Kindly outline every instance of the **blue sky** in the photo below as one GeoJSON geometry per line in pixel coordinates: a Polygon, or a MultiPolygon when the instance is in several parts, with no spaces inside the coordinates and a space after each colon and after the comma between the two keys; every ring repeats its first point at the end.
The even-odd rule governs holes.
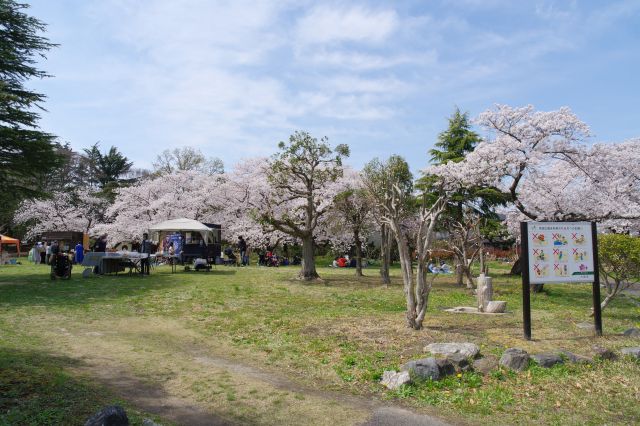
{"type": "Polygon", "coordinates": [[[505,1],[501,0],[325,2],[321,1],[105,0],[30,0],[30,13],[47,23],[50,41],[60,44],[40,66],[55,77],[29,84],[48,96],[40,126],[79,150],[99,141],[105,149],[114,144],[140,167],[149,167],[156,154],[167,148],[186,145],[200,148],[205,154],[222,158],[229,169],[239,158],[275,153],[278,141],[286,139],[294,130],[307,130],[317,137],[327,136],[332,144],[348,143],[353,151],[348,163],[358,168],[374,157],[403,154],[415,172],[427,165],[427,153],[456,105],[474,116],[498,102],[518,106],[530,104],[543,111],[568,106],[592,128],[595,141],[619,141],[640,135],[640,0],[582,1],[505,1]]]}

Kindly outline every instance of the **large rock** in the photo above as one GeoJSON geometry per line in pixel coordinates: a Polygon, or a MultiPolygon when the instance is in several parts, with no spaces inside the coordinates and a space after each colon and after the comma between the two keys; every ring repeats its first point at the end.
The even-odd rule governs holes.
{"type": "Polygon", "coordinates": [[[119,406],[107,406],[92,416],[86,421],[85,426],[129,426],[129,421],[125,410],[119,406]]]}
{"type": "Polygon", "coordinates": [[[506,306],[507,302],[505,301],[489,301],[486,306],[485,311],[487,313],[504,313],[506,310],[506,306]]]}
{"type": "Polygon", "coordinates": [[[443,359],[438,359],[436,360],[439,370],[440,376],[441,378],[447,376],[452,375],[456,373],[456,369],[454,365],[449,359],[445,358],[443,359]]]}
{"type": "Polygon", "coordinates": [[[634,357],[637,359],[640,359],[640,347],[632,347],[628,348],[623,348],[621,351],[622,354],[634,357]]]}
{"type": "Polygon", "coordinates": [[[419,379],[424,380],[428,379],[435,380],[440,380],[440,368],[435,358],[432,357],[423,359],[410,361],[403,365],[400,370],[409,372],[412,379],[419,379]]]}
{"type": "Polygon", "coordinates": [[[410,375],[408,371],[403,371],[399,372],[393,371],[384,371],[382,380],[381,384],[392,390],[398,389],[402,385],[410,383],[411,381],[410,375]]]}
{"type": "Polygon", "coordinates": [[[461,354],[466,357],[471,358],[475,358],[479,352],[479,348],[476,344],[472,343],[433,343],[426,346],[424,350],[433,354],[438,354],[448,356],[455,354],[461,354]]]}
{"type": "Polygon", "coordinates": [[[593,346],[592,349],[594,354],[594,358],[596,358],[604,360],[613,360],[617,359],[617,355],[611,350],[610,349],[598,346],[593,346]]]}
{"type": "Polygon", "coordinates": [[[539,366],[545,368],[549,368],[555,365],[564,363],[563,358],[559,354],[551,353],[544,353],[540,354],[536,354],[531,356],[534,362],[539,366]]]}
{"type": "Polygon", "coordinates": [[[473,370],[482,374],[486,375],[497,368],[499,364],[498,358],[492,355],[489,355],[473,361],[473,370]]]}
{"type": "Polygon", "coordinates": [[[591,358],[576,354],[573,353],[566,350],[561,350],[559,353],[560,355],[565,357],[569,362],[574,363],[581,364],[592,363],[593,359],[591,358]]]}
{"type": "Polygon", "coordinates": [[[458,353],[447,356],[446,359],[454,366],[455,372],[459,372],[468,371],[472,369],[470,359],[462,354],[458,353]]]}
{"type": "Polygon", "coordinates": [[[622,333],[627,337],[640,337],[640,329],[636,328],[631,328],[622,333]]]}
{"type": "Polygon", "coordinates": [[[521,371],[525,370],[528,366],[529,358],[529,354],[525,351],[521,349],[515,348],[510,348],[505,351],[500,359],[499,363],[504,366],[512,370],[521,371]]]}

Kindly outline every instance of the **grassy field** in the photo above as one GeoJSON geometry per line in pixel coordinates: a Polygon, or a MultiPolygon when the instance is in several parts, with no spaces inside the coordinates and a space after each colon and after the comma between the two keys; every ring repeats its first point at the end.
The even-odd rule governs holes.
{"type": "Polygon", "coordinates": [[[589,321],[590,289],[587,285],[545,285],[545,293],[532,295],[533,342],[523,341],[519,279],[506,275],[506,265],[493,264],[495,300],[507,300],[509,315],[492,317],[444,312],[444,308],[475,305],[475,299],[467,290],[454,286],[452,277],[439,277],[432,292],[424,330],[415,331],[405,328],[403,290],[396,270],[390,288],[380,287],[376,269],[365,270],[366,277],[356,278],[351,270],[319,269],[323,282],[308,284],[295,280],[296,268],[219,267],[210,273],[181,272],[173,275],[167,267],[156,269],[151,277],[110,276],[82,279],[78,268],[70,281],[49,281],[47,267],[30,265],[0,266],[0,424],[82,424],[87,416],[105,404],[118,403],[128,408],[134,425],[157,412],[144,396],[155,389],[156,398],[211,413],[240,424],[358,424],[366,420],[368,413],[363,403],[339,402],[334,395],[351,395],[355,401],[381,400],[445,418],[455,424],[637,424],[640,420],[640,363],[627,358],[582,365],[561,365],[547,370],[533,367],[521,375],[500,370],[489,376],[467,373],[440,381],[404,387],[398,392],[388,391],[378,383],[383,371],[424,356],[423,347],[430,342],[469,341],[477,343],[484,354],[500,355],[506,347],[521,347],[532,354],[562,348],[589,356],[595,343],[613,349],[640,345],[640,339],[623,338],[621,331],[640,324],[640,301],[626,296],[613,302],[603,313],[604,337],[597,338],[577,324],[589,321]]]}

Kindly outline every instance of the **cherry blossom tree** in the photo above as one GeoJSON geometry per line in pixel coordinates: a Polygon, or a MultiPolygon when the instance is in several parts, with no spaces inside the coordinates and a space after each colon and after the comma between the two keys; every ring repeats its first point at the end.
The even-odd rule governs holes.
{"type": "MultiPolygon", "coordinates": [[[[553,221],[598,221],[609,227],[623,226],[632,227],[640,220],[640,160],[640,140],[636,139],[617,144],[595,144],[590,146],[587,142],[590,132],[588,126],[577,118],[568,108],[547,112],[535,111],[532,106],[517,108],[504,105],[498,106],[479,115],[477,122],[490,132],[491,138],[482,142],[459,163],[449,163],[435,167],[433,172],[445,180],[454,179],[469,183],[478,182],[488,186],[495,186],[508,195],[513,209],[506,211],[510,229],[517,235],[516,224],[522,220],[553,221]]],[[[513,270],[518,271],[518,261],[513,270]]]]}
{"type": "Polygon", "coordinates": [[[297,132],[290,136],[288,143],[283,142],[279,144],[280,151],[276,154],[258,171],[252,173],[267,177],[263,180],[252,178],[255,187],[245,187],[244,202],[253,218],[270,229],[281,232],[301,241],[303,254],[302,266],[299,278],[309,280],[319,278],[315,267],[314,252],[315,244],[314,240],[320,220],[328,212],[337,190],[336,182],[342,175],[342,158],[350,154],[347,145],[338,145],[334,152],[327,143],[326,137],[319,141],[306,132],[297,132]]]}
{"type": "MultiPolygon", "coordinates": [[[[261,222],[259,216],[256,212],[264,207],[272,189],[268,179],[269,165],[269,159],[264,157],[256,157],[241,160],[234,166],[232,171],[224,176],[224,182],[215,189],[224,207],[219,216],[219,221],[223,226],[223,233],[227,241],[235,241],[240,234],[246,240],[248,247],[264,249],[274,247],[281,243],[286,243],[290,244],[298,242],[296,238],[285,233],[277,230],[266,224],[261,222]]],[[[284,204],[281,209],[286,210],[284,204]]]]}
{"type": "Polygon", "coordinates": [[[157,156],[155,161],[153,162],[154,172],[158,174],[173,173],[179,171],[197,171],[204,174],[213,175],[224,173],[224,165],[221,159],[213,157],[207,159],[199,149],[191,147],[183,147],[181,148],[175,148],[171,150],[167,149],[157,156]]]}
{"type": "Polygon", "coordinates": [[[217,187],[222,181],[222,177],[215,178],[197,171],[182,171],[148,178],[128,187],[120,188],[116,191],[114,203],[106,210],[107,221],[97,225],[91,230],[96,234],[108,233],[109,244],[113,245],[125,241],[131,241],[137,238],[152,225],[161,221],[179,218],[187,218],[210,223],[217,222],[224,207],[224,201],[218,196],[217,187]]]}
{"type": "Polygon", "coordinates": [[[620,219],[633,220],[640,218],[640,201],[638,196],[640,185],[640,139],[634,139],[618,144],[597,144],[590,146],[586,143],[590,133],[588,126],[580,120],[567,108],[549,112],[535,111],[532,106],[517,108],[498,104],[494,109],[486,111],[479,116],[477,122],[490,132],[492,138],[482,142],[459,163],[448,163],[434,168],[433,172],[443,177],[455,178],[465,182],[481,182],[490,186],[496,186],[509,195],[515,209],[530,220],[554,220],[558,221],[591,220],[596,221],[620,219]]]}
{"type": "Polygon", "coordinates": [[[355,247],[356,269],[356,276],[362,276],[362,248],[375,225],[372,209],[373,205],[371,198],[367,194],[361,176],[358,172],[350,168],[345,168],[343,177],[338,182],[339,191],[333,200],[333,204],[327,216],[326,234],[333,247],[339,247],[345,250],[351,247],[355,247]]]}
{"type": "Polygon", "coordinates": [[[59,192],[52,193],[50,197],[46,199],[24,201],[14,216],[15,223],[30,224],[30,226],[25,238],[30,239],[49,231],[69,231],[89,233],[94,226],[103,220],[107,202],[104,197],[97,196],[88,189],[79,189],[75,191],[59,192]]]}

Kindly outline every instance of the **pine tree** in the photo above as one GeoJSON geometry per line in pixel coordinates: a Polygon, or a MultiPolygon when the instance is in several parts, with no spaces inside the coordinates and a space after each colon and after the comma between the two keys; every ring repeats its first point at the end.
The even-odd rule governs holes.
{"type": "Polygon", "coordinates": [[[447,129],[439,134],[438,140],[435,144],[436,148],[430,150],[431,162],[437,164],[443,164],[449,161],[459,162],[464,159],[465,155],[472,151],[481,140],[478,134],[472,131],[467,112],[463,113],[457,108],[449,120],[449,125],[447,129]]]}
{"type": "MultiPolygon", "coordinates": [[[[43,78],[48,77],[47,73],[36,68],[36,59],[55,46],[39,34],[45,29],[45,24],[23,12],[28,6],[11,0],[0,0],[0,206],[15,206],[21,199],[42,196],[42,183],[46,175],[60,165],[62,160],[56,153],[55,136],[38,129],[39,110],[43,110],[41,105],[45,99],[44,95],[28,90],[25,86],[26,81],[33,78],[43,78]]],[[[3,209],[0,219],[0,228],[11,215],[3,209]]]]}

